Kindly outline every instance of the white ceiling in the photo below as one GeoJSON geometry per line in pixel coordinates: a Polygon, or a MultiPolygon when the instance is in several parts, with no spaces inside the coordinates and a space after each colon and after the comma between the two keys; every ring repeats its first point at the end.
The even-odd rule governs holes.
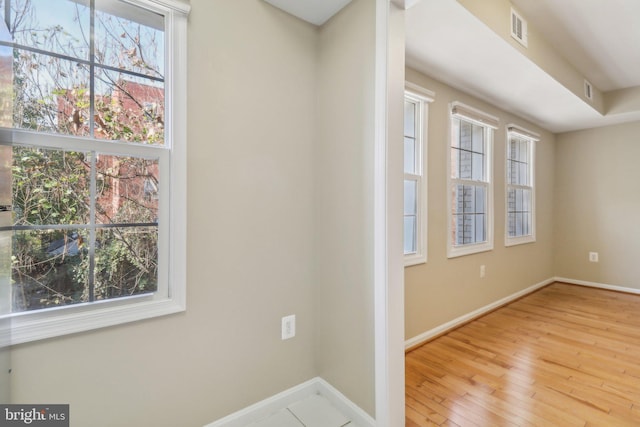
{"type": "MultiPolygon", "coordinates": [[[[614,115],[602,115],[558,82],[473,15],[455,0],[422,0],[406,11],[406,36],[407,64],[430,76],[512,112],[553,132],[559,132],[605,125],[640,119],[640,111],[614,115]]],[[[604,91],[640,86],[640,0],[512,0],[515,6],[533,26],[543,33],[559,52],[597,88],[604,91]]]]}
{"type": "Polygon", "coordinates": [[[299,18],[316,25],[322,25],[336,13],[349,3],[352,0],[264,0],[267,2],[299,18]]]}
{"type": "MultiPolygon", "coordinates": [[[[640,119],[640,111],[627,111],[623,114],[601,114],[570,91],[489,28],[455,0],[391,0],[406,8],[406,56],[408,65],[430,76],[512,112],[553,132],[559,132],[601,126],[640,119]]],[[[640,88],[640,0],[511,0],[514,6],[534,28],[546,38],[555,49],[599,90],[603,92],[628,88],[640,88]]],[[[264,0],[269,3],[315,25],[322,25],[352,0],[264,0]]]]}
{"type": "Polygon", "coordinates": [[[552,40],[557,51],[586,76],[593,85],[602,91],[608,91],[636,86],[640,86],[640,0],[511,0],[515,8],[526,16],[548,40],[552,40]]]}

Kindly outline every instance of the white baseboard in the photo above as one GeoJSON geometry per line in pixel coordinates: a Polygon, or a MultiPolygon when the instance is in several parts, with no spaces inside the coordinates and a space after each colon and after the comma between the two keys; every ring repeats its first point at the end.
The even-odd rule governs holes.
{"type": "Polygon", "coordinates": [[[319,394],[325,398],[337,409],[359,427],[375,427],[375,420],[368,414],[326,381],[319,376],[277,394],[240,410],[203,427],[244,427],[251,423],[265,418],[289,406],[293,403],[313,395],[319,394]]]}
{"type": "Polygon", "coordinates": [[[640,289],[607,284],[600,283],[567,278],[561,277],[555,277],[554,281],[577,285],[592,287],[602,289],[615,291],[636,294],[640,294],[640,289]]]}
{"type": "Polygon", "coordinates": [[[320,377],[316,377],[317,394],[319,394],[324,397],[335,407],[355,424],[359,427],[375,427],[376,423],[375,419],[340,392],[329,383],[320,377]]]}
{"type": "Polygon", "coordinates": [[[560,279],[554,277],[543,281],[506,297],[466,314],[446,323],[418,335],[405,341],[405,349],[417,346],[433,338],[456,328],[495,309],[535,291],[560,279]]]}

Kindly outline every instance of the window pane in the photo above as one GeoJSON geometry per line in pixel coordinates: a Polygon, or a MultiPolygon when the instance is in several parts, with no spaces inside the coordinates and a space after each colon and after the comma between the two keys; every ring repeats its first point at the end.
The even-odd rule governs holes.
{"type": "Polygon", "coordinates": [[[517,160],[518,158],[517,149],[518,151],[518,146],[517,142],[514,138],[510,138],[509,142],[508,153],[507,155],[509,160],[517,160]]]}
{"type": "Polygon", "coordinates": [[[453,215],[453,223],[454,227],[452,235],[454,245],[464,245],[464,215],[460,214],[455,214],[457,215],[453,215]]]}
{"type": "Polygon", "coordinates": [[[25,311],[65,305],[88,301],[88,260],[86,243],[88,239],[87,231],[79,229],[69,230],[49,229],[51,230],[37,230],[15,231],[13,236],[12,251],[12,311],[25,311]]]}
{"type": "Polygon", "coordinates": [[[472,179],[472,154],[470,151],[460,150],[455,150],[455,149],[451,151],[459,151],[460,161],[460,166],[459,179],[472,179]]]}
{"type": "Polygon", "coordinates": [[[515,189],[509,188],[507,195],[507,209],[508,233],[509,237],[516,237],[530,235],[532,230],[532,226],[531,221],[533,217],[531,211],[532,207],[531,203],[532,191],[524,189],[515,189]]]}
{"type": "MultiPolygon", "coordinates": [[[[11,3],[12,11],[11,24],[16,46],[12,55],[14,95],[12,126],[17,128],[82,136],[156,144],[164,144],[164,16],[123,2],[110,0],[96,0],[95,21],[95,37],[92,38],[90,23],[91,12],[88,0],[16,0],[11,3]],[[100,67],[95,68],[95,92],[93,100],[89,91],[91,86],[88,60],[122,69],[123,73],[107,71],[100,67]],[[20,48],[20,44],[49,53],[40,53],[20,48]],[[95,135],[90,134],[91,120],[95,120],[95,135]],[[95,40],[95,49],[90,52],[90,39],[95,40]],[[91,101],[95,102],[95,111],[91,111],[91,101]],[[128,72],[146,75],[148,79],[128,72]],[[79,59],[67,60],[61,56],[79,59]]],[[[10,37],[3,33],[2,39],[10,37]]]]}
{"type": "Polygon", "coordinates": [[[416,246],[416,216],[404,216],[404,254],[415,253],[417,249],[416,246]]]}
{"type": "Polygon", "coordinates": [[[101,69],[96,69],[95,124],[95,137],[101,139],[118,140],[161,145],[164,141],[164,85],[152,80],[134,77],[101,69]]]}
{"type": "Polygon", "coordinates": [[[522,212],[523,208],[522,203],[522,190],[520,189],[516,189],[515,192],[515,211],[518,212],[522,212]]]}
{"type": "Polygon", "coordinates": [[[507,194],[507,208],[508,212],[515,212],[516,208],[516,190],[512,188],[509,188],[507,194]]]}
{"type": "Polygon", "coordinates": [[[519,174],[518,164],[513,161],[509,160],[508,162],[507,160],[507,171],[508,183],[511,184],[516,184],[518,181],[518,172],[519,174]]]}
{"type": "Polygon", "coordinates": [[[464,210],[464,186],[460,185],[455,185],[452,189],[452,211],[454,214],[458,213],[462,213],[464,210]]]}
{"type": "Polygon", "coordinates": [[[473,124],[472,127],[472,150],[477,153],[485,153],[484,144],[484,127],[473,124]]]}
{"type": "Polygon", "coordinates": [[[404,137],[404,173],[416,174],[416,141],[412,138],[404,137]]]}
{"type": "Polygon", "coordinates": [[[509,211],[508,216],[508,233],[509,237],[515,237],[515,213],[509,211]]]}
{"type": "Polygon", "coordinates": [[[416,104],[413,102],[405,101],[404,106],[404,135],[414,138],[416,137],[416,104]]]}
{"type": "Polygon", "coordinates": [[[526,212],[530,212],[531,210],[531,191],[529,190],[522,190],[522,211],[526,212]]]}
{"type": "Polygon", "coordinates": [[[460,149],[467,150],[471,151],[472,147],[472,124],[463,120],[460,120],[460,149]]]}
{"type": "Polygon", "coordinates": [[[452,205],[453,229],[452,238],[455,245],[471,244],[486,241],[486,188],[479,186],[471,186],[457,185],[452,188],[452,205]]]}
{"type": "Polygon", "coordinates": [[[519,212],[515,214],[515,232],[516,236],[521,236],[523,235],[523,231],[522,226],[523,226],[522,221],[522,213],[519,212]]]}
{"type": "Polygon", "coordinates": [[[484,167],[485,163],[485,159],[483,154],[473,153],[472,156],[472,174],[471,179],[477,181],[485,181],[485,172],[484,167]]]}
{"type": "Polygon", "coordinates": [[[90,169],[86,153],[48,149],[21,147],[13,147],[12,181],[13,207],[15,225],[78,224],[84,224],[89,222],[89,205],[90,169]]]}
{"type": "Polygon", "coordinates": [[[410,180],[404,180],[404,215],[415,215],[417,212],[417,182],[410,180]]]}
{"type": "Polygon", "coordinates": [[[475,226],[474,215],[464,215],[463,228],[463,240],[464,244],[470,244],[474,242],[473,238],[475,234],[475,226]]]}
{"type": "Polygon", "coordinates": [[[97,231],[95,255],[96,264],[94,277],[90,277],[89,233],[87,229],[67,230],[31,230],[15,232],[13,237],[12,294],[13,311],[25,311],[151,292],[157,290],[157,227],[133,227],[127,228],[101,229],[97,231]]]}
{"type": "Polygon", "coordinates": [[[474,243],[478,243],[486,241],[486,231],[485,214],[476,214],[475,217],[475,228],[474,243]]]}
{"type": "Polygon", "coordinates": [[[127,228],[117,228],[101,229],[97,230],[96,246],[95,299],[99,300],[133,295],[157,291],[157,266],[158,262],[157,239],[157,227],[129,227],[127,228]]]}
{"type": "Polygon", "coordinates": [[[519,143],[519,160],[524,163],[528,163],[529,161],[528,157],[529,152],[528,147],[529,142],[525,140],[520,140],[519,143]]]}
{"type": "Polygon", "coordinates": [[[89,59],[90,13],[88,0],[11,0],[11,26],[10,30],[13,35],[13,41],[19,44],[85,60],[89,59]]]}
{"type": "Polygon", "coordinates": [[[526,163],[519,163],[519,179],[517,183],[517,184],[526,186],[529,185],[529,165],[526,163]]]}
{"type": "Polygon", "coordinates": [[[96,0],[95,36],[96,52],[96,61],[102,64],[114,66],[123,70],[132,71],[154,77],[162,78],[164,74],[164,20],[162,16],[123,2],[114,3],[113,0],[96,0]]]}
{"type": "Polygon", "coordinates": [[[158,200],[159,166],[157,160],[153,160],[129,157],[103,155],[99,155],[96,164],[97,169],[96,182],[97,191],[96,212],[96,221],[103,224],[118,223],[154,223],[158,221],[158,200]]]}
{"type": "Polygon", "coordinates": [[[478,213],[486,213],[485,207],[486,205],[486,192],[484,187],[475,187],[475,212],[478,213]]]}
{"type": "Polygon", "coordinates": [[[86,66],[72,61],[65,60],[52,56],[16,49],[14,56],[14,84],[13,127],[37,131],[58,133],[81,136],[88,136],[89,94],[89,74],[86,66]]]}
{"type": "Polygon", "coordinates": [[[463,186],[463,197],[464,213],[476,213],[475,206],[475,187],[469,186],[463,186]]]}

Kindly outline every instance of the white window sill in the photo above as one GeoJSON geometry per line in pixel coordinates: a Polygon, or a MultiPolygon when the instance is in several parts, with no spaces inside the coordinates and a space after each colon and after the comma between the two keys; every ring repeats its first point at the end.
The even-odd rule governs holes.
{"type": "Polygon", "coordinates": [[[513,238],[505,238],[505,246],[507,247],[525,244],[532,243],[536,242],[536,237],[533,235],[527,235],[529,236],[524,236],[513,238]]]}
{"type": "Polygon", "coordinates": [[[154,299],[153,295],[141,295],[100,302],[96,302],[56,308],[12,314],[0,317],[0,348],[7,346],[96,329],[180,312],[185,310],[185,302],[174,299],[154,299]]]}
{"type": "Polygon", "coordinates": [[[407,267],[426,263],[427,259],[425,254],[411,254],[409,255],[404,255],[404,266],[407,267]]]}
{"type": "Polygon", "coordinates": [[[493,250],[493,243],[488,242],[484,242],[484,243],[464,245],[465,246],[449,246],[447,256],[449,258],[454,258],[493,250]]]}

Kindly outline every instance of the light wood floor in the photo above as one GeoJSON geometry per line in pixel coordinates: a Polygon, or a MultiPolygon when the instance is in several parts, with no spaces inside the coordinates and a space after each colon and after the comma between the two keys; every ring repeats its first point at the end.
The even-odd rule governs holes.
{"type": "Polygon", "coordinates": [[[640,296],[584,287],[555,283],[432,341],[406,354],[406,426],[613,426],[640,426],[640,296]]]}

